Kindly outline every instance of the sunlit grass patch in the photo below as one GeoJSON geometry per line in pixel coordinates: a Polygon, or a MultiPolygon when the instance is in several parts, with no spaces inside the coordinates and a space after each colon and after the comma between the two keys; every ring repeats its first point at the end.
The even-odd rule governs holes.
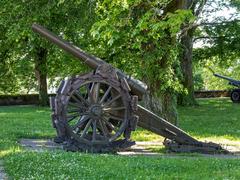
{"type": "Polygon", "coordinates": [[[240,139],[240,125],[239,121],[240,113],[240,104],[236,104],[232,103],[229,99],[222,98],[218,99],[203,99],[199,100],[200,106],[194,107],[179,107],[178,109],[179,111],[180,127],[192,135],[196,137],[202,138],[213,137],[213,136],[218,137],[224,137],[228,139],[239,141],[240,139]]]}
{"type": "Polygon", "coordinates": [[[151,151],[154,152],[162,154],[166,153],[167,151],[165,147],[166,146],[160,145],[152,145],[147,147],[146,148],[146,149],[151,151]]]}
{"type": "Polygon", "coordinates": [[[164,139],[164,138],[158,135],[151,132],[140,127],[138,127],[138,129],[136,131],[132,132],[132,134],[131,138],[136,141],[163,141],[164,139]]]}

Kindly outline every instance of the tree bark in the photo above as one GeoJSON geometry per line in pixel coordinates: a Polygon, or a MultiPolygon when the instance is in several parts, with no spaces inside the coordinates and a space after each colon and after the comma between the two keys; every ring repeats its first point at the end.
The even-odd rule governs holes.
{"type": "Polygon", "coordinates": [[[177,126],[179,125],[178,119],[177,104],[176,95],[168,91],[167,91],[163,93],[162,93],[160,97],[161,101],[162,99],[163,105],[163,112],[162,114],[164,119],[165,119],[171,123],[177,126]]]}
{"type": "Polygon", "coordinates": [[[187,90],[187,93],[185,93],[179,94],[178,99],[178,103],[179,105],[188,106],[197,105],[197,103],[194,96],[194,85],[193,80],[192,63],[192,59],[193,39],[193,30],[191,29],[184,33],[184,34],[181,38],[180,43],[182,47],[182,52],[180,56],[180,62],[182,74],[182,83],[183,87],[187,90]]]}
{"type": "Polygon", "coordinates": [[[176,96],[169,92],[165,91],[166,92],[162,92],[161,95],[157,96],[150,93],[145,95],[144,98],[144,106],[148,109],[149,109],[156,114],[165,119],[169,122],[175,125],[178,125],[178,115],[176,107],[176,96]]]}
{"type": "MultiPolygon", "coordinates": [[[[194,96],[194,91],[193,72],[192,63],[193,43],[193,34],[196,28],[195,26],[191,27],[192,23],[188,25],[189,29],[184,32],[183,33],[180,40],[180,43],[182,47],[182,52],[180,56],[180,62],[182,74],[182,83],[183,87],[187,90],[187,93],[183,93],[178,95],[178,104],[184,106],[192,106],[197,105],[197,103],[194,96]]],[[[206,0],[196,1],[197,0],[192,0],[186,1],[186,3],[182,5],[184,6],[181,8],[186,9],[190,9],[195,16],[198,17],[203,8],[206,3],[206,0]]]]}
{"type": "Polygon", "coordinates": [[[47,83],[47,49],[41,47],[36,49],[35,60],[35,74],[38,82],[39,100],[39,105],[43,106],[47,106],[49,104],[48,100],[47,83]]]}

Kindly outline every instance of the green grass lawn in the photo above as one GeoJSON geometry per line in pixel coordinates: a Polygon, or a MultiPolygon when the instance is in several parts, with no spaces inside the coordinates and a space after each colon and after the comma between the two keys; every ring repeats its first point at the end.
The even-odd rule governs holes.
{"type": "MultiPolygon", "coordinates": [[[[239,159],[229,159],[207,158],[203,156],[192,154],[187,157],[183,156],[173,157],[169,158],[161,154],[156,157],[145,157],[143,156],[131,157],[107,154],[90,154],[65,152],[60,150],[53,151],[33,152],[24,149],[19,146],[18,141],[21,138],[52,138],[55,134],[55,130],[51,127],[50,116],[50,112],[48,108],[44,108],[29,106],[12,106],[8,107],[0,107],[0,157],[4,162],[4,168],[10,178],[15,179],[240,179],[240,163],[239,159]]],[[[208,99],[199,101],[200,106],[194,107],[179,107],[180,127],[195,137],[202,140],[205,139],[221,142],[223,141],[240,142],[240,104],[232,104],[229,100],[223,99],[208,99]]],[[[161,140],[162,138],[147,131],[139,128],[133,135],[133,140],[161,140]]]]}

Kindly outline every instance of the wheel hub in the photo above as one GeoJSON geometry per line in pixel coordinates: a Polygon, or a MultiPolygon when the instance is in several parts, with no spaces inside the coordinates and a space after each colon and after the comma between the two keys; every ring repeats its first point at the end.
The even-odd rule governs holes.
{"type": "Polygon", "coordinates": [[[89,110],[91,114],[92,115],[94,116],[92,117],[100,117],[103,113],[103,107],[102,109],[101,105],[95,104],[91,106],[89,110]]]}
{"type": "Polygon", "coordinates": [[[233,93],[233,98],[237,100],[238,100],[239,96],[240,95],[236,92],[233,93]]]}

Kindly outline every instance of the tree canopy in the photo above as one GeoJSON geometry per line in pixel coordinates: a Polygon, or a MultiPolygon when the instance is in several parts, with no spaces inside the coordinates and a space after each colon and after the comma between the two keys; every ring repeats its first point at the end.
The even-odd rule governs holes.
{"type": "MultiPolygon", "coordinates": [[[[43,92],[43,96],[47,96],[46,77],[50,79],[57,77],[61,77],[78,72],[82,69],[79,62],[72,60],[66,55],[62,53],[55,47],[32,32],[31,25],[36,22],[41,24],[47,27],[51,30],[74,42],[80,42],[82,46],[87,46],[88,42],[87,43],[88,36],[87,35],[93,19],[85,18],[91,14],[89,10],[94,7],[90,7],[87,1],[36,1],[29,2],[25,1],[11,1],[1,1],[0,20],[1,36],[0,38],[2,46],[0,51],[1,61],[1,66],[3,70],[2,76],[4,81],[0,82],[5,85],[0,87],[0,92],[5,93],[21,93],[21,91],[27,92],[37,87],[36,79],[38,79],[38,86],[39,92],[43,92]]],[[[45,102],[46,105],[47,97],[43,97],[45,102]]]]}
{"type": "Polygon", "coordinates": [[[185,20],[193,18],[191,12],[187,10],[178,10],[174,12],[164,12],[164,9],[167,5],[167,1],[111,1],[113,2],[105,1],[101,2],[98,2],[97,13],[99,20],[95,22],[91,30],[92,37],[97,40],[99,44],[98,48],[108,60],[132,74],[145,79],[150,87],[156,85],[154,82],[158,81],[162,85],[157,89],[164,90],[171,88],[177,90],[180,86],[179,81],[175,75],[177,64],[178,45],[176,42],[176,35],[180,30],[181,26],[185,20]],[[168,39],[172,36],[172,40],[168,39]],[[164,61],[168,58],[167,62],[164,61]]]}
{"type": "Polygon", "coordinates": [[[214,64],[222,65],[229,67],[233,64],[238,64],[237,60],[239,56],[239,20],[235,19],[226,19],[219,17],[208,21],[209,14],[220,8],[228,6],[234,7],[239,11],[239,0],[226,0],[222,1],[216,0],[187,1],[155,0],[151,1],[145,0],[100,0],[88,1],[84,0],[70,1],[65,0],[28,2],[24,1],[2,0],[0,12],[0,56],[1,60],[0,64],[2,79],[0,83],[0,93],[27,93],[32,90],[40,91],[40,98],[44,99],[43,104],[47,103],[47,78],[52,85],[57,79],[62,79],[66,76],[80,73],[86,70],[86,66],[64,53],[56,47],[32,32],[31,25],[36,22],[40,24],[92,54],[96,55],[131,75],[143,80],[147,83],[151,92],[147,103],[151,110],[155,107],[167,117],[176,116],[176,101],[175,94],[184,91],[193,94],[193,86],[187,86],[192,80],[192,54],[193,42],[201,40],[210,46],[195,49],[193,55],[195,68],[210,61],[214,64]],[[234,58],[236,63],[232,63],[234,58]]]}

